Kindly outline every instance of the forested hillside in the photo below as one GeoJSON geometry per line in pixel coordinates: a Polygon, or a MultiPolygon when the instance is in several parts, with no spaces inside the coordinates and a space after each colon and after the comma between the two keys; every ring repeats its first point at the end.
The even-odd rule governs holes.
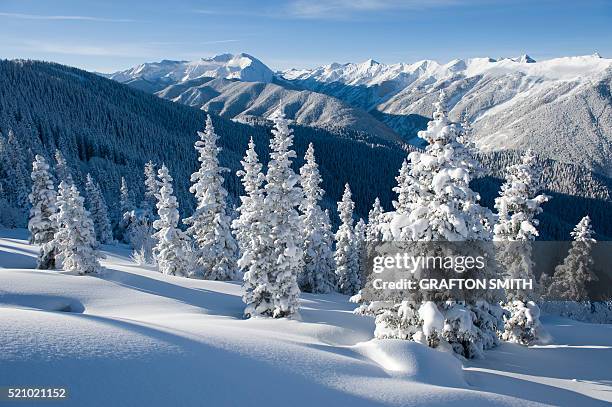
{"type": "MultiPolygon", "coordinates": [[[[121,175],[125,176],[137,202],[143,198],[143,166],[148,161],[166,164],[175,180],[178,197],[182,211],[193,206],[192,196],[188,192],[190,174],[197,169],[197,154],[193,147],[197,131],[204,128],[205,112],[160,98],[81,70],[51,63],[28,61],[0,61],[0,148],[5,158],[0,165],[0,182],[6,198],[14,205],[19,204],[20,189],[28,190],[31,162],[34,154],[41,153],[51,161],[56,149],[61,150],[78,182],[82,184],[88,171],[100,183],[106,199],[116,218],[121,175]],[[25,178],[25,182],[16,182],[15,178],[25,178]],[[13,140],[8,136],[11,129],[14,134],[13,140]]],[[[327,192],[326,206],[332,207],[340,197],[345,182],[350,182],[356,202],[358,215],[364,217],[376,196],[380,197],[384,206],[390,208],[395,175],[405,154],[402,150],[388,142],[362,133],[347,131],[333,133],[323,130],[295,126],[295,147],[299,157],[295,167],[302,165],[304,153],[309,142],[313,142],[324,180],[323,186],[327,192]]],[[[249,137],[253,136],[262,160],[267,162],[270,127],[245,125],[214,116],[213,121],[220,138],[222,164],[232,170],[225,183],[234,200],[241,187],[235,175],[245,151],[249,137]]]]}
{"type": "MultiPolygon", "coordinates": [[[[195,201],[188,191],[190,174],[197,169],[197,154],[193,147],[197,130],[203,129],[206,113],[179,103],[174,103],[85,71],[51,63],[28,61],[0,61],[0,188],[0,205],[4,205],[4,217],[14,208],[26,204],[30,181],[29,176],[33,154],[44,154],[51,163],[56,149],[61,150],[78,184],[82,188],[88,171],[99,182],[114,219],[118,217],[120,177],[125,177],[137,203],[143,196],[143,166],[149,159],[157,164],[166,163],[175,181],[175,187],[182,211],[190,212],[195,201]]],[[[303,164],[303,156],[310,141],[314,143],[316,159],[320,163],[326,197],[323,205],[332,209],[340,199],[345,181],[350,183],[358,217],[365,217],[375,197],[379,196],[385,209],[390,210],[396,176],[406,152],[399,145],[362,133],[344,130],[336,132],[295,126],[296,169],[303,164]]],[[[574,224],[587,213],[591,215],[596,232],[602,237],[612,236],[610,180],[601,176],[595,176],[581,167],[549,161],[542,161],[544,187],[555,196],[544,208],[541,228],[543,239],[567,239],[574,224]]],[[[213,116],[213,122],[220,137],[221,163],[231,170],[226,181],[231,201],[235,201],[242,188],[235,175],[247,146],[248,138],[253,136],[262,161],[266,163],[271,128],[259,125],[248,125],[213,116]]],[[[490,206],[498,191],[501,170],[516,159],[511,153],[498,153],[481,157],[485,165],[492,169],[491,176],[477,181],[476,186],[482,193],[484,202],[490,206]]]]}

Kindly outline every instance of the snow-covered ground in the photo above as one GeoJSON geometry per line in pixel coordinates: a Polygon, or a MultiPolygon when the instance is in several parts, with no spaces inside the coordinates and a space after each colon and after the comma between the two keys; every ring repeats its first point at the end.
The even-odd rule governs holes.
{"type": "Polygon", "coordinates": [[[461,361],[454,356],[408,341],[372,340],[374,324],[372,319],[351,314],[354,307],[343,295],[302,295],[300,316],[297,320],[241,319],[243,307],[239,283],[212,282],[165,276],[132,263],[126,247],[103,247],[105,272],[97,276],[78,276],[65,273],[33,270],[37,248],[28,245],[26,230],[0,230],[0,386],[67,387],[69,398],[60,405],[89,406],[189,406],[202,405],[263,406],[486,405],[516,405],[545,404],[575,406],[608,405],[612,400],[612,325],[593,325],[547,316],[542,319],[551,337],[551,344],[526,348],[508,343],[487,353],[485,360],[461,361]]]}

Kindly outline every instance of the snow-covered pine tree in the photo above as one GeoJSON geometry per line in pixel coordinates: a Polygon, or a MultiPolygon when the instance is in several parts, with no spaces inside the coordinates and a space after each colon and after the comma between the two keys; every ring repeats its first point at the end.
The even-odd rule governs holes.
{"type": "MultiPolygon", "coordinates": [[[[241,204],[236,210],[239,215],[232,223],[232,228],[234,231],[240,251],[241,256],[244,260],[251,258],[251,250],[256,239],[258,239],[258,226],[262,223],[263,215],[262,211],[264,195],[262,184],[265,178],[262,172],[262,165],[259,161],[258,156],[255,150],[255,144],[251,136],[245,156],[241,162],[243,169],[237,172],[237,176],[241,178],[244,189],[246,195],[240,197],[241,204]]],[[[246,260],[241,267],[243,269],[250,263],[246,260]]]]}
{"type": "Polygon", "coordinates": [[[6,179],[7,183],[6,185],[8,194],[13,197],[12,201],[22,214],[21,216],[27,214],[27,209],[29,205],[29,178],[26,164],[24,160],[25,155],[19,142],[13,130],[9,130],[8,135],[5,141],[3,137],[0,133],[0,158],[3,162],[7,177],[6,179]]]}
{"type": "Polygon", "coordinates": [[[61,151],[58,148],[55,153],[55,159],[56,163],[54,168],[57,180],[60,184],[63,181],[69,184],[73,184],[74,183],[72,175],[69,167],[66,160],[61,151]]]}
{"type": "Polygon", "coordinates": [[[37,269],[51,269],[55,268],[55,258],[56,250],[53,243],[54,236],[57,230],[57,226],[54,220],[54,217],[57,211],[56,200],[56,194],[49,170],[49,166],[44,157],[40,155],[36,155],[33,164],[33,170],[31,174],[32,182],[32,190],[29,196],[31,206],[28,227],[31,235],[30,242],[40,246],[40,250],[37,262],[37,269]]]}
{"type": "Polygon", "coordinates": [[[194,194],[197,201],[197,206],[193,215],[183,221],[188,227],[187,232],[193,239],[195,246],[198,271],[205,279],[216,280],[231,280],[237,278],[237,254],[238,248],[230,228],[231,220],[227,213],[227,192],[223,185],[224,180],[222,173],[229,170],[219,166],[218,154],[220,150],[217,146],[218,137],[215,133],[211,118],[207,116],[204,132],[198,132],[200,140],[196,141],[195,148],[199,154],[200,169],[192,174],[190,191],[194,194]]]}
{"type": "Polygon", "coordinates": [[[144,198],[141,205],[142,209],[150,212],[153,218],[157,216],[156,209],[157,200],[156,196],[158,195],[159,191],[159,187],[157,181],[157,176],[156,172],[155,165],[151,160],[145,164],[144,171],[144,183],[145,187],[144,198]]]}
{"type": "Polygon", "coordinates": [[[183,276],[189,276],[192,268],[192,252],[189,238],[183,231],[178,228],[179,217],[178,204],[176,197],[173,194],[172,179],[166,166],[162,165],[158,172],[159,182],[158,180],[159,190],[157,197],[157,207],[159,218],[153,222],[153,226],[157,231],[154,236],[157,240],[157,244],[154,249],[155,255],[160,272],[170,275],[183,276]]]}
{"type": "Polygon", "coordinates": [[[298,184],[299,178],[291,168],[291,163],[296,154],[291,148],[293,141],[293,132],[289,127],[289,123],[280,107],[271,117],[274,123],[270,145],[271,152],[266,175],[265,196],[263,206],[264,219],[262,227],[265,234],[258,237],[261,248],[256,249],[250,262],[257,261],[244,276],[245,294],[243,298],[247,305],[244,312],[246,317],[259,316],[285,317],[297,313],[299,306],[299,288],[297,279],[303,267],[303,259],[301,235],[302,229],[301,221],[297,208],[302,199],[303,193],[298,184]]]}
{"type": "Polygon", "coordinates": [[[534,290],[530,291],[521,289],[506,290],[507,302],[506,307],[511,315],[506,320],[502,339],[509,341],[528,345],[538,340],[540,327],[538,306],[534,302],[537,289],[537,281],[534,274],[531,243],[538,235],[537,227],[538,221],[535,217],[542,212],[541,205],[550,198],[543,194],[537,195],[538,187],[535,165],[537,160],[531,150],[526,150],[521,163],[508,167],[505,183],[501,187],[500,196],[495,199],[495,207],[498,211],[498,221],[494,227],[494,241],[498,242],[497,247],[497,257],[500,264],[504,269],[504,275],[510,279],[523,279],[532,281],[534,290]]]}
{"type": "Polygon", "coordinates": [[[305,164],[300,168],[301,183],[304,194],[304,199],[300,204],[300,209],[302,213],[303,235],[304,268],[298,279],[301,291],[316,293],[328,293],[335,290],[335,281],[334,262],[332,246],[333,244],[329,219],[318,203],[323,198],[324,192],[320,185],[322,181],[315,158],[313,144],[310,143],[305,155],[305,164]]]}
{"type": "Polygon", "coordinates": [[[110,244],[113,240],[111,227],[108,215],[108,209],[99,186],[90,174],[87,174],[85,186],[89,205],[88,205],[91,218],[94,224],[94,228],[97,241],[103,244],[110,244]]]}
{"type": "Polygon", "coordinates": [[[574,239],[568,254],[563,263],[557,266],[551,282],[546,294],[546,298],[553,301],[566,301],[581,302],[589,300],[587,288],[587,283],[597,279],[593,271],[593,267],[592,248],[596,241],[593,237],[593,232],[590,217],[585,215],[576,226],[571,234],[574,239]]]}
{"type": "Polygon", "coordinates": [[[13,206],[9,201],[6,193],[1,183],[0,184],[0,225],[9,228],[13,228],[18,226],[22,220],[18,209],[13,206]]]}
{"type": "Polygon", "coordinates": [[[55,234],[53,243],[57,250],[57,257],[60,261],[64,270],[77,272],[82,275],[96,273],[101,269],[98,260],[98,254],[95,249],[97,245],[93,223],[84,207],[84,201],[75,185],[62,181],[59,186],[57,200],[58,211],[54,218],[58,228],[55,234]]]}
{"type": "Polygon", "coordinates": [[[293,142],[293,130],[289,128],[289,122],[285,117],[281,106],[271,117],[274,124],[272,131],[273,136],[270,141],[270,159],[266,176],[264,206],[269,215],[269,231],[273,250],[271,273],[268,280],[272,286],[274,309],[272,316],[277,317],[291,316],[299,310],[299,287],[297,283],[297,278],[304,266],[301,235],[303,228],[299,214],[297,209],[303,198],[303,192],[299,185],[299,176],[291,169],[292,159],[296,157],[295,151],[291,149],[293,142]]]}
{"type": "MultiPolygon", "coordinates": [[[[404,208],[400,211],[400,205],[396,205],[396,212],[389,215],[390,220],[383,225],[383,240],[394,243],[391,247],[394,253],[403,247],[405,251],[418,250],[419,255],[440,256],[442,250],[453,250],[453,255],[480,254],[483,246],[480,242],[491,239],[489,225],[491,217],[490,211],[478,204],[480,197],[468,186],[477,165],[466,147],[460,142],[461,128],[450,122],[447,117],[444,97],[442,93],[440,99],[435,105],[435,112],[426,130],[418,133],[428,144],[423,152],[415,151],[409,154],[408,161],[400,172],[396,192],[403,195],[404,208]],[[416,242],[447,242],[439,244],[420,244],[416,242]],[[451,246],[449,242],[467,242],[451,246]]],[[[429,293],[408,291],[394,295],[390,294],[357,309],[361,313],[374,313],[376,317],[376,337],[410,339],[435,346],[443,341],[449,344],[454,351],[468,357],[476,357],[484,348],[495,345],[496,327],[494,321],[497,312],[487,306],[489,297],[464,294],[463,303],[448,292],[429,293]],[[429,320],[438,320],[440,315],[444,324],[429,324],[429,320]]],[[[468,278],[467,272],[460,276],[453,270],[440,270],[453,278],[468,278]]],[[[415,275],[425,279],[430,269],[415,270],[415,275]]],[[[468,277],[485,277],[479,274],[468,277]]]]}
{"type": "Polygon", "coordinates": [[[402,163],[398,176],[396,178],[397,186],[393,188],[393,191],[397,193],[398,199],[392,203],[397,213],[409,213],[411,206],[412,187],[412,180],[410,176],[410,163],[408,159],[405,159],[402,163]]]}
{"type": "Polygon", "coordinates": [[[360,218],[358,222],[355,224],[354,231],[354,249],[356,253],[358,261],[358,274],[360,282],[360,289],[361,287],[361,282],[366,281],[367,273],[367,254],[366,231],[367,227],[365,222],[360,218]]]}
{"type": "Polygon", "coordinates": [[[268,218],[269,214],[264,206],[264,200],[265,194],[262,185],[265,179],[255,148],[255,144],[251,136],[245,156],[241,162],[243,170],[236,172],[241,179],[246,195],[240,197],[241,205],[236,209],[240,216],[232,222],[232,227],[235,232],[241,255],[238,261],[238,265],[243,272],[243,285],[244,291],[243,300],[247,306],[244,313],[246,317],[261,315],[271,316],[274,312],[273,295],[268,284],[269,268],[274,266],[269,259],[272,243],[270,239],[268,218]]]}
{"type": "Polygon", "coordinates": [[[384,220],[384,211],[381,205],[379,198],[377,197],[374,202],[371,210],[368,215],[368,220],[365,237],[367,245],[371,245],[376,243],[380,241],[382,237],[381,226],[384,220]]]}
{"type": "Polygon", "coordinates": [[[353,223],[353,216],[354,204],[352,200],[350,187],[347,182],[341,201],[337,203],[341,224],[336,234],[336,250],[334,256],[336,267],[336,274],[338,282],[338,287],[340,292],[347,295],[355,295],[361,289],[361,283],[359,273],[359,260],[357,251],[355,249],[355,233],[353,223]]]}
{"type": "Polygon", "coordinates": [[[125,177],[121,177],[120,196],[120,210],[121,216],[128,212],[134,211],[134,205],[127,182],[126,183],[125,177]]]}

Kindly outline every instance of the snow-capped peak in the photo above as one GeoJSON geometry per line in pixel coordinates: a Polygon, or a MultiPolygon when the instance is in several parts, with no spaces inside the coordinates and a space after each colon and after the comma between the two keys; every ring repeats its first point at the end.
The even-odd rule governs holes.
{"type": "Polygon", "coordinates": [[[271,82],[274,75],[272,71],[258,59],[246,53],[234,54],[222,54],[209,58],[204,58],[194,61],[180,61],[164,60],[160,62],[144,63],[129,69],[112,74],[109,78],[122,82],[126,82],[138,78],[149,80],[169,79],[174,82],[182,82],[202,77],[219,77],[229,79],[237,79],[249,82],[271,82]]]}
{"type": "Polygon", "coordinates": [[[424,60],[413,63],[382,64],[371,59],[361,63],[333,64],[311,69],[290,70],[280,73],[284,78],[290,80],[307,80],[325,83],[340,82],[349,85],[375,86],[384,83],[395,82],[400,88],[417,80],[438,81],[458,75],[469,77],[485,74],[493,75],[514,72],[546,79],[571,79],[591,73],[600,72],[612,65],[612,60],[603,58],[597,54],[585,56],[565,57],[541,61],[537,61],[525,54],[518,57],[494,59],[490,58],[472,58],[464,60],[456,59],[444,64],[431,60],[424,60]]]}
{"type": "Polygon", "coordinates": [[[512,59],[516,62],[525,63],[535,63],[536,61],[528,55],[526,54],[524,54],[519,57],[512,59]]]}

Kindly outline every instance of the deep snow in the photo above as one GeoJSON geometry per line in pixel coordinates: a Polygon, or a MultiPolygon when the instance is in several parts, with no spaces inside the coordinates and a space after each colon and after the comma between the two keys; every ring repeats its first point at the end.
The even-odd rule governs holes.
{"type": "Polygon", "coordinates": [[[105,271],[97,276],[79,276],[61,272],[33,270],[37,249],[27,243],[27,230],[0,230],[0,386],[48,386],[68,388],[69,399],[60,405],[82,406],[139,405],[155,406],[228,405],[310,406],[433,405],[528,405],[537,403],[574,406],[607,405],[612,399],[612,325],[592,325],[544,315],[543,322],[551,337],[551,344],[526,348],[508,343],[487,353],[484,360],[462,361],[451,355],[411,342],[395,340],[373,340],[373,319],[352,315],[353,306],[343,294],[302,295],[300,316],[294,320],[243,319],[240,283],[205,281],[160,275],[151,268],[138,267],[130,260],[128,248],[103,246],[105,271]]]}

